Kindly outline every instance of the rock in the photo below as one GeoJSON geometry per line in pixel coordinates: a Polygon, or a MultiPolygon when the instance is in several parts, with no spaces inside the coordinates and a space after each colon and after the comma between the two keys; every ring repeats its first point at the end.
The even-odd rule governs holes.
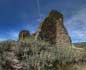
{"type": "Polygon", "coordinates": [[[31,36],[29,31],[25,30],[22,30],[19,34],[19,42],[21,40],[25,40],[29,38],[31,36]]]}
{"type": "Polygon", "coordinates": [[[60,47],[67,47],[71,45],[71,43],[72,45],[71,40],[65,27],[63,23],[63,14],[62,14],[59,12],[55,10],[52,10],[49,14],[40,25],[37,32],[35,37],[37,41],[38,40],[40,39],[48,42],[51,44],[55,44],[60,47]]]}
{"type": "Polygon", "coordinates": [[[36,33],[38,32],[34,32],[34,34],[33,32],[31,36],[36,36],[36,33]]]}

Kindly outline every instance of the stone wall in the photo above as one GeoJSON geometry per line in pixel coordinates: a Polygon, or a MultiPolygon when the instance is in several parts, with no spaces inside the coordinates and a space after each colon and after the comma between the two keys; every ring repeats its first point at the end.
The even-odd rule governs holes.
{"type": "Polygon", "coordinates": [[[20,30],[19,36],[19,40],[22,40],[29,39],[30,35],[31,36],[29,31],[27,30],[22,30],[21,32],[20,30]]]}
{"type": "Polygon", "coordinates": [[[55,44],[60,47],[64,47],[71,46],[71,40],[65,27],[63,23],[63,14],[62,14],[59,12],[55,10],[52,10],[49,14],[40,25],[36,34],[36,38],[37,40],[40,39],[46,41],[47,41],[51,44],[55,44]]]}

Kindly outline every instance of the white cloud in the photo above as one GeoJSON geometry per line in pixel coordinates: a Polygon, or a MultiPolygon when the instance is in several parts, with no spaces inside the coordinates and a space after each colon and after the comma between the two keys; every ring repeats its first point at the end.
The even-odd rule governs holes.
{"type": "Polygon", "coordinates": [[[73,37],[77,37],[81,39],[84,38],[82,39],[86,39],[86,33],[84,33],[81,31],[77,31],[79,30],[75,31],[71,31],[73,32],[71,33],[73,37]]]}
{"type": "Polygon", "coordinates": [[[3,38],[0,38],[0,41],[5,41],[7,39],[3,38]]]}
{"type": "Polygon", "coordinates": [[[17,40],[18,38],[18,32],[11,31],[6,33],[10,36],[8,37],[14,40],[17,40]]]}
{"type": "Polygon", "coordinates": [[[45,16],[44,14],[40,14],[40,16],[39,17],[35,17],[37,18],[33,20],[35,21],[30,22],[30,25],[29,23],[28,25],[29,21],[27,22],[26,21],[22,23],[28,23],[27,24],[23,24],[23,29],[26,29],[30,31],[30,33],[34,33],[38,28],[39,25],[43,20],[45,16]]]}
{"type": "Polygon", "coordinates": [[[79,10],[74,14],[73,14],[71,18],[70,18],[65,22],[68,26],[72,27],[71,26],[77,27],[80,26],[80,25],[84,27],[84,24],[86,27],[86,8],[84,8],[79,10]]]}
{"type": "Polygon", "coordinates": [[[66,21],[65,20],[65,24],[68,29],[68,31],[70,35],[70,36],[73,38],[71,39],[76,38],[76,41],[86,41],[86,8],[83,8],[79,10],[75,13],[77,14],[74,14],[71,18],[66,21]]]}
{"type": "Polygon", "coordinates": [[[42,18],[38,18],[37,21],[40,22],[42,21],[42,18]]]}
{"type": "Polygon", "coordinates": [[[86,42],[86,33],[84,33],[81,31],[75,30],[77,31],[72,31],[71,33],[71,37],[73,41],[71,42],[86,42]]]}
{"type": "Polygon", "coordinates": [[[40,22],[44,19],[45,15],[44,14],[40,14],[39,16],[40,17],[35,20],[38,22],[40,22]]]}
{"type": "Polygon", "coordinates": [[[17,40],[18,39],[18,35],[19,33],[15,31],[8,31],[10,32],[6,32],[5,35],[6,36],[0,36],[0,41],[11,40],[17,40]]]}

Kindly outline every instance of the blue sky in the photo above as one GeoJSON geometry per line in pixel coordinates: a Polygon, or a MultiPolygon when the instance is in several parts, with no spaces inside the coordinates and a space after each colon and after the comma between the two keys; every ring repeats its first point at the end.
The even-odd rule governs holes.
{"type": "Polygon", "coordinates": [[[72,40],[72,42],[86,42],[86,0],[39,0],[40,6],[40,14],[39,16],[37,4],[37,0],[0,0],[0,40],[15,39],[16,39],[18,38],[18,34],[20,30],[26,29],[30,31],[31,33],[36,31],[38,26],[43,19],[44,18],[45,18],[52,9],[55,9],[63,13],[64,15],[64,25],[65,25],[72,40]],[[40,20],[40,15],[41,15],[41,19],[40,20]]]}

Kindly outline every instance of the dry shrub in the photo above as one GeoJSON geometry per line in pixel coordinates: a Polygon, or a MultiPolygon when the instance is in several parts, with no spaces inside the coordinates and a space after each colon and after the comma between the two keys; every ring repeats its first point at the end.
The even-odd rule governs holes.
{"type": "Polygon", "coordinates": [[[22,69],[20,70],[78,70],[78,65],[76,63],[80,60],[82,59],[82,55],[83,53],[78,50],[75,49],[71,47],[57,47],[54,45],[49,44],[48,42],[42,41],[36,41],[33,40],[29,41],[18,42],[12,41],[8,41],[1,43],[0,44],[0,68],[1,68],[0,70],[6,70],[8,69],[6,69],[7,67],[5,59],[6,61],[6,57],[7,57],[9,56],[4,54],[8,54],[6,53],[10,51],[14,51],[15,55],[17,56],[19,61],[20,61],[20,64],[22,64],[22,69]],[[12,50],[12,47],[15,47],[14,50],[12,50]],[[4,69],[3,69],[3,65],[4,65],[4,69]]]}
{"type": "Polygon", "coordinates": [[[62,47],[64,48],[58,47],[57,47],[54,45],[50,45],[49,43],[42,41],[36,41],[32,42],[32,47],[26,46],[24,50],[23,51],[24,54],[22,55],[23,59],[22,62],[24,66],[22,66],[26,69],[25,70],[31,69],[29,70],[67,70],[67,67],[68,69],[69,70],[71,69],[74,70],[75,69],[76,70],[76,68],[74,64],[75,63],[76,63],[80,60],[82,59],[82,52],[79,52],[71,47],[65,47],[67,48],[62,47]],[[68,66],[69,67],[71,68],[69,69],[68,66]]]}

